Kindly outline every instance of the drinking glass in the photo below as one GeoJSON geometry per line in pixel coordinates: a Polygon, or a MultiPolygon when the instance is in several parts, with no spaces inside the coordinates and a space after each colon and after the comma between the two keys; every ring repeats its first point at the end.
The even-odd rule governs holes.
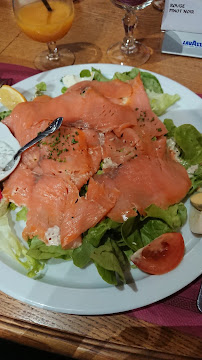
{"type": "Polygon", "coordinates": [[[114,5],[125,10],[125,15],[122,20],[125,32],[125,36],[122,41],[112,45],[107,51],[107,56],[108,54],[109,60],[113,63],[120,63],[121,65],[125,65],[138,66],[145,63],[149,58],[151,54],[151,50],[146,46],[141,43],[134,38],[134,30],[137,26],[137,22],[138,20],[136,14],[136,10],[143,9],[147,6],[151,4],[152,0],[111,0],[114,5]]]}
{"type": "Polygon", "coordinates": [[[41,70],[47,70],[59,67],[73,64],[75,60],[75,56],[72,52],[65,48],[59,51],[56,45],[56,41],[64,37],[68,32],[71,27],[74,17],[74,8],[72,0],[12,0],[14,13],[17,23],[20,28],[27,36],[36,41],[44,43],[47,43],[48,49],[37,56],[35,60],[35,66],[41,70]]]}
{"type": "Polygon", "coordinates": [[[154,8],[160,11],[163,11],[164,9],[165,4],[165,0],[153,0],[153,4],[154,8]]]}

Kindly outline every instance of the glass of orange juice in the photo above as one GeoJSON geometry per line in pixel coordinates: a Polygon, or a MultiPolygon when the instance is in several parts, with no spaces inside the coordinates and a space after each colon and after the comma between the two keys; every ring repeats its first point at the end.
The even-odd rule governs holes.
{"type": "Polygon", "coordinates": [[[13,8],[15,17],[18,25],[25,34],[32,39],[39,42],[47,43],[48,49],[37,56],[35,62],[36,67],[41,70],[47,70],[59,67],[73,64],[75,60],[75,56],[71,51],[64,47],[60,52],[56,45],[56,41],[64,37],[68,32],[72,25],[74,17],[74,8],[72,0],[13,0],[13,8]]]}

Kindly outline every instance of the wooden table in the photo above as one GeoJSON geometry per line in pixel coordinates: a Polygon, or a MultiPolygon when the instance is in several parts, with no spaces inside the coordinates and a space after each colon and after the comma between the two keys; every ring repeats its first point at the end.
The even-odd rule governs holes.
{"type": "MultiPolygon", "coordinates": [[[[202,343],[200,339],[174,330],[147,323],[122,314],[102,316],[80,316],[56,313],[27,305],[0,292],[0,337],[33,347],[65,355],[71,356],[76,359],[92,359],[96,360],[111,359],[200,359],[202,354],[202,343]]],[[[76,55],[76,63],[89,63],[87,49],[91,49],[91,62],[107,63],[106,48],[123,37],[123,31],[121,23],[122,11],[111,4],[109,0],[84,0],[75,2],[76,17],[70,32],[59,43],[69,45],[76,55]]],[[[186,86],[196,93],[202,93],[202,63],[201,59],[161,54],[162,35],[160,29],[162,13],[150,6],[139,13],[139,20],[137,36],[141,41],[153,49],[153,54],[147,63],[141,66],[144,69],[153,71],[168,77],[186,86]]],[[[18,64],[34,68],[33,60],[40,51],[45,49],[45,45],[30,40],[22,33],[16,25],[11,6],[11,1],[0,0],[0,62],[18,64]]]]}

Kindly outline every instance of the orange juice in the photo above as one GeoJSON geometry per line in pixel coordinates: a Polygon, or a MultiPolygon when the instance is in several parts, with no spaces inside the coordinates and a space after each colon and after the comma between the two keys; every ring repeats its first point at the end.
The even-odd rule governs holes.
{"type": "Polygon", "coordinates": [[[24,6],[17,10],[15,14],[16,16],[18,26],[20,27],[25,34],[34,40],[41,42],[46,42],[55,41],[61,39],[69,30],[72,24],[74,16],[74,11],[73,7],[72,2],[62,2],[58,0],[50,0],[49,3],[53,11],[49,12],[41,1],[36,2],[28,4],[24,6]]]}

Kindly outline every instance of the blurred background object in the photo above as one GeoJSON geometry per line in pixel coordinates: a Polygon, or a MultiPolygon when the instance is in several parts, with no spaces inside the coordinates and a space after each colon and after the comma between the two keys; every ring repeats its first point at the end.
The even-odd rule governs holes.
{"type": "Polygon", "coordinates": [[[134,31],[137,26],[138,22],[136,11],[143,9],[151,4],[152,0],[111,0],[113,4],[122,9],[125,10],[125,15],[122,20],[123,25],[125,33],[123,40],[112,45],[108,48],[107,53],[110,62],[120,64],[122,65],[139,66],[145,63],[149,58],[151,54],[151,49],[135,39],[134,36],[134,31]]]}
{"type": "Polygon", "coordinates": [[[36,41],[47,44],[48,50],[41,53],[35,58],[35,66],[40,70],[48,70],[63,66],[72,65],[76,59],[74,55],[67,47],[59,51],[56,45],[56,41],[61,39],[70,31],[74,17],[74,8],[72,0],[31,0],[27,0],[25,5],[24,0],[13,0],[13,10],[18,25],[23,32],[30,38],[36,41]]]}
{"type": "Polygon", "coordinates": [[[163,11],[164,10],[165,0],[153,0],[153,4],[154,8],[155,8],[160,11],[163,11]]]}

